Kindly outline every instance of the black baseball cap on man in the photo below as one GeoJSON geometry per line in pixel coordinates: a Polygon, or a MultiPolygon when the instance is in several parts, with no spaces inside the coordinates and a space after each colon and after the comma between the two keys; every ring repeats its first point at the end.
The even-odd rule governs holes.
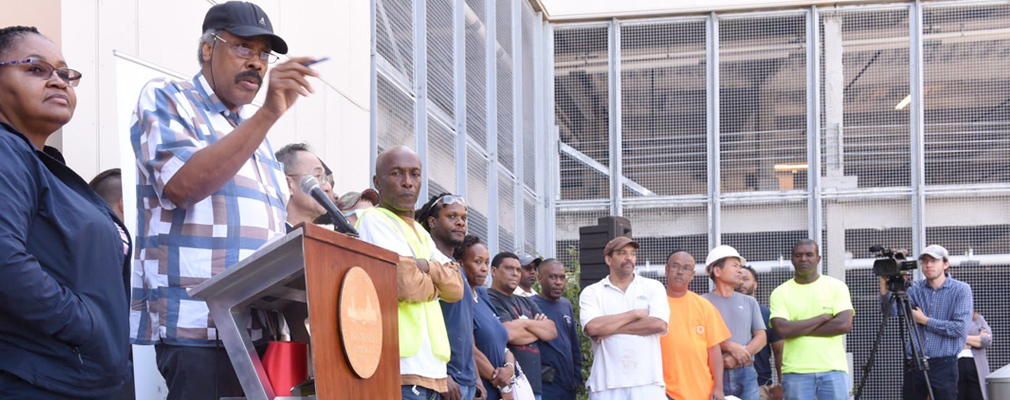
{"type": "Polygon", "coordinates": [[[229,1],[225,3],[215,5],[207,12],[202,28],[204,32],[211,29],[217,29],[226,31],[236,36],[247,38],[264,35],[270,37],[272,51],[281,54],[287,54],[288,46],[284,40],[274,33],[270,19],[260,7],[251,3],[239,1],[229,1]]]}

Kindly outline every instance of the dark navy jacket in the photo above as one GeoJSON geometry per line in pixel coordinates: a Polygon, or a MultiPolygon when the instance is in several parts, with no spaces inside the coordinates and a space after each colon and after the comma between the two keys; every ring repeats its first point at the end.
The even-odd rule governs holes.
{"type": "Polygon", "coordinates": [[[553,384],[566,391],[575,392],[583,385],[582,370],[582,358],[578,333],[578,321],[574,319],[573,309],[569,300],[563,297],[556,301],[550,301],[538,295],[530,297],[540,308],[544,315],[555,323],[558,335],[556,338],[540,346],[543,365],[554,368],[556,376],[553,384]]]}
{"type": "Polygon", "coordinates": [[[103,397],[118,389],[128,376],[129,330],[128,258],[129,238],[125,243],[119,229],[126,229],[108,206],[82,178],[65,165],[61,154],[53,148],[36,149],[23,134],[0,122],[0,369],[46,390],[72,397],[103,397]]]}

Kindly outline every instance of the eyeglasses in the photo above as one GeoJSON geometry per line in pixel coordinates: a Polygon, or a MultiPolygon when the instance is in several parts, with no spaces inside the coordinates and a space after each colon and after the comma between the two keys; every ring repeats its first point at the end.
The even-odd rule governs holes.
{"type": "Polygon", "coordinates": [[[440,203],[447,206],[452,204],[457,203],[464,207],[466,207],[465,199],[461,196],[449,195],[444,195],[435,202],[440,203]]]}
{"type": "Polygon", "coordinates": [[[279,57],[269,52],[259,52],[244,45],[236,45],[229,42],[218,35],[214,35],[214,37],[229,46],[235,56],[245,59],[252,59],[258,52],[260,60],[269,64],[275,63],[279,58],[279,57]]]}
{"type": "Polygon", "coordinates": [[[69,86],[73,87],[77,87],[82,77],[81,73],[75,70],[68,68],[56,68],[51,64],[36,58],[28,58],[21,60],[0,62],[0,66],[26,64],[30,64],[28,71],[32,76],[45,80],[50,79],[54,73],[69,86]]]}
{"type": "Polygon", "coordinates": [[[311,176],[315,177],[320,184],[324,183],[332,187],[334,182],[331,175],[326,175],[323,171],[322,173],[310,174],[286,174],[290,177],[303,176],[311,176]]]}

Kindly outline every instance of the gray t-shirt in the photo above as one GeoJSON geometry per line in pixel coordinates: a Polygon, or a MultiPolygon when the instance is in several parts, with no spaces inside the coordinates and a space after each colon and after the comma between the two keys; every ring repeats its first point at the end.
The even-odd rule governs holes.
{"type": "Polygon", "coordinates": [[[758,303],[753,297],[734,292],[731,297],[723,297],[712,292],[701,295],[714,305],[722,317],[731,334],[730,341],[746,346],[752,338],[752,332],[766,329],[758,303]]]}

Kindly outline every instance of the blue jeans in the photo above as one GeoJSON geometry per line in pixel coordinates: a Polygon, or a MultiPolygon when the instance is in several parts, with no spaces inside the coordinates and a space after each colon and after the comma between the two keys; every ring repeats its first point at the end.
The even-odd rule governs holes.
{"type": "Polygon", "coordinates": [[[434,390],[414,385],[402,385],[401,390],[402,400],[438,400],[440,397],[439,393],[434,390]]]}
{"type": "Polygon", "coordinates": [[[573,390],[571,391],[566,390],[559,386],[555,384],[548,384],[544,383],[542,387],[542,396],[550,400],[576,400],[576,391],[573,390]]]}
{"type": "Polygon", "coordinates": [[[760,393],[757,381],[757,373],[753,366],[740,367],[742,368],[724,370],[724,391],[725,395],[733,395],[743,400],[760,400],[760,393]]]}
{"type": "Polygon", "coordinates": [[[849,385],[848,376],[845,372],[837,371],[828,371],[830,372],[800,374],[790,373],[783,374],[783,388],[785,400],[811,400],[815,399],[822,400],[847,400],[849,396],[849,385]]]}

